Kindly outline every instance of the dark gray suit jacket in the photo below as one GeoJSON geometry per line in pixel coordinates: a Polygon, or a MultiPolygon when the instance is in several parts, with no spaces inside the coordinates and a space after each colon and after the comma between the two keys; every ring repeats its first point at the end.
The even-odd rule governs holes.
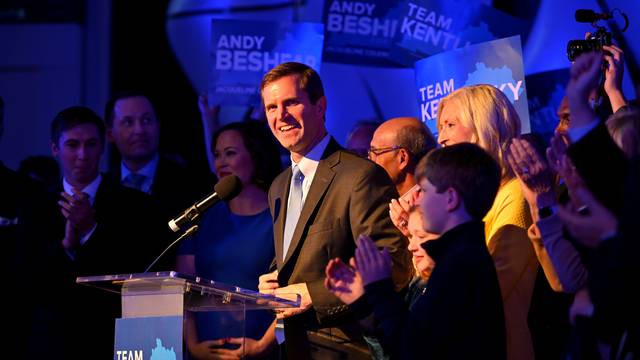
{"type": "Polygon", "coordinates": [[[274,237],[279,283],[281,287],[297,283],[306,283],[312,300],[312,308],[304,313],[285,320],[286,349],[288,358],[309,358],[306,331],[329,327],[338,327],[345,333],[353,333],[352,328],[356,323],[349,308],[326,289],[323,284],[325,277],[324,270],[329,260],[338,257],[347,262],[354,254],[356,246],[355,242],[359,234],[368,234],[381,247],[388,247],[393,257],[393,277],[397,288],[403,288],[410,280],[412,269],[411,256],[407,249],[406,240],[390,221],[388,204],[392,198],[397,198],[398,194],[385,170],[372,162],[344,151],[335,140],[331,139],[323,155],[308,193],[286,257],[283,262],[283,236],[292,170],[288,168],[275,179],[269,191],[269,202],[274,222],[274,237]]]}

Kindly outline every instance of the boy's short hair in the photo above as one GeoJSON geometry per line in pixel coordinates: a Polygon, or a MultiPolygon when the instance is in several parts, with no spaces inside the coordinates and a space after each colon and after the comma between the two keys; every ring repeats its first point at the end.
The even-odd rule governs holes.
{"type": "Polygon", "coordinates": [[[62,133],[67,131],[77,126],[85,124],[91,124],[95,125],[98,131],[102,144],[104,144],[105,138],[105,125],[101,118],[92,110],[86,107],[80,106],[72,106],[59,112],[53,120],[51,124],[51,129],[50,138],[53,143],[58,144],[62,133]]]}
{"type": "Polygon", "coordinates": [[[492,156],[477,145],[470,143],[461,143],[437,149],[432,151],[420,161],[416,169],[416,178],[418,182],[425,178],[435,187],[439,194],[450,188],[454,188],[462,198],[466,212],[475,220],[481,220],[491,208],[500,185],[501,174],[499,166],[492,156]]]}

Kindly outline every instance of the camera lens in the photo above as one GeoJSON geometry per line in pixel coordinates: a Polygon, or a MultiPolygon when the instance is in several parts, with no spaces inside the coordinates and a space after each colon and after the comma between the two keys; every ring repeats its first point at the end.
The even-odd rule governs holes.
{"type": "Polygon", "coordinates": [[[570,61],[574,61],[578,56],[584,53],[601,50],[602,46],[598,39],[591,39],[587,40],[572,40],[568,42],[567,47],[567,56],[570,61]]]}

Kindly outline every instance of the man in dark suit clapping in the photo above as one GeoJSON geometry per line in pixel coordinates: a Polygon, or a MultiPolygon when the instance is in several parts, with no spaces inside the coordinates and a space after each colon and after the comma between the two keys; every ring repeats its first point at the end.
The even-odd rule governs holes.
{"type": "Polygon", "coordinates": [[[57,114],[51,125],[51,151],[60,163],[63,175],[58,191],[48,199],[43,199],[39,205],[48,211],[49,216],[36,226],[42,228],[42,236],[31,239],[31,243],[25,245],[25,259],[28,271],[26,279],[30,279],[25,297],[30,301],[28,314],[29,330],[25,337],[32,346],[26,347],[27,358],[69,359],[94,358],[113,358],[114,319],[120,316],[120,299],[118,295],[76,284],[76,277],[141,272],[161,250],[152,240],[158,238],[162,224],[147,195],[127,188],[102,176],[99,171],[99,163],[104,150],[105,128],[101,118],[88,108],[76,106],[65,109],[57,114]]]}

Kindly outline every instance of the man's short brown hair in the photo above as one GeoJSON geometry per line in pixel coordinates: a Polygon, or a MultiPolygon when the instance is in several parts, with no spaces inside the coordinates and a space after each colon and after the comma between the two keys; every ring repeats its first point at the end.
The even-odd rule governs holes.
{"type": "Polygon", "coordinates": [[[260,89],[262,93],[265,87],[274,82],[284,77],[297,75],[300,81],[299,85],[307,94],[311,103],[315,105],[317,101],[324,96],[324,90],[322,82],[318,73],[307,65],[296,62],[286,62],[275,67],[265,74],[262,80],[260,89]]]}

